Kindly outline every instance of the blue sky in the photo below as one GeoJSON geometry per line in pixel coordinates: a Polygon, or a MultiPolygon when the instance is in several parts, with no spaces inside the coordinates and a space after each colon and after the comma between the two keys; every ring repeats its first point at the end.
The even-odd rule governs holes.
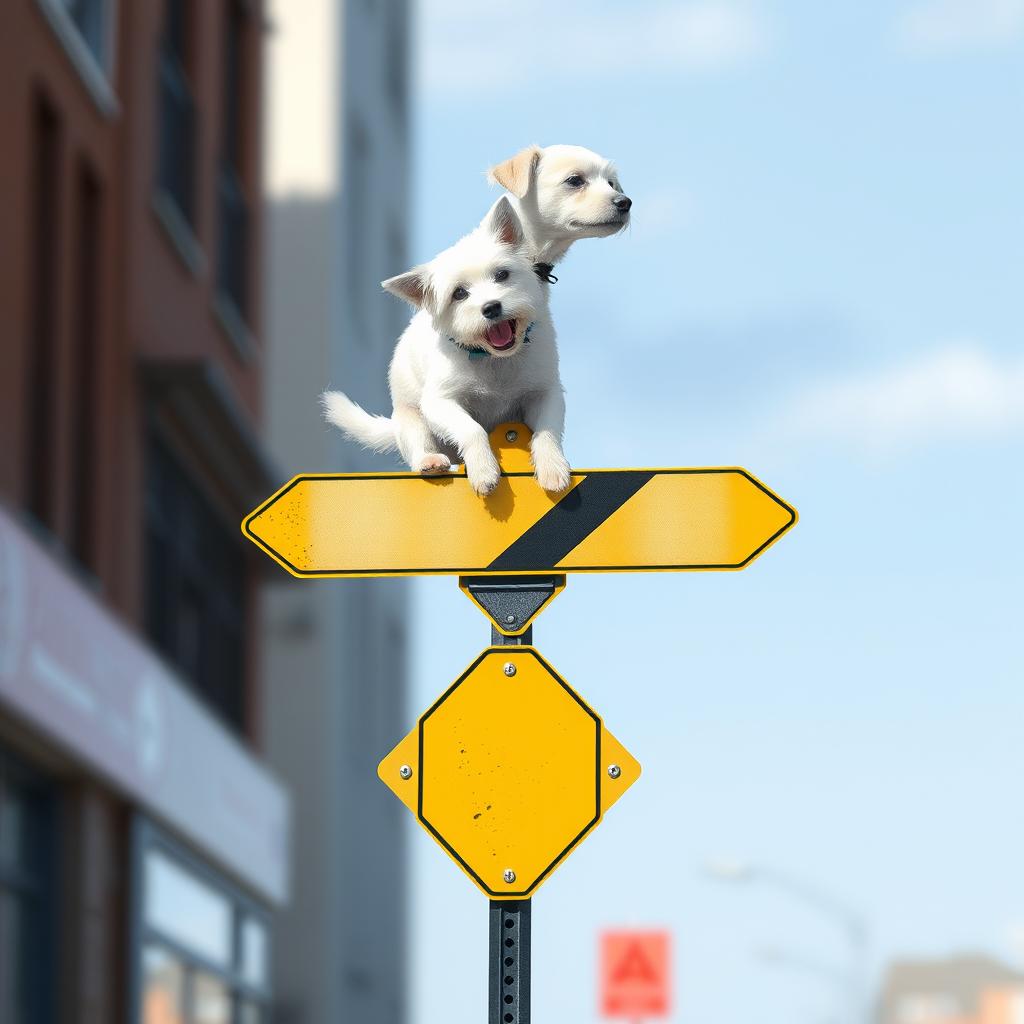
{"type": "MultiPolygon", "coordinates": [[[[1024,964],[1024,818],[1019,809],[1024,733],[1020,524],[1024,515],[1024,340],[1020,315],[1024,276],[1024,0],[867,0],[838,4],[728,0],[618,4],[522,0],[513,7],[458,0],[425,0],[418,9],[415,260],[428,257],[471,227],[494,198],[481,172],[527,143],[578,142],[616,159],[635,206],[632,231],[617,239],[580,243],[562,266],[552,297],[568,395],[567,454],[576,466],[742,464],[800,509],[800,526],[745,573],[576,578],[536,625],[536,644],[644,764],[645,776],[539,893],[534,908],[534,1010],[536,1022],[596,1021],[596,935],[607,924],[666,925],[675,931],[676,1022],[823,1024],[837,1019],[837,990],[817,976],[763,963],[753,953],[768,946],[842,967],[846,949],[829,922],[770,889],[708,882],[698,870],[707,857],[736,857],[792,872],[842,896],[870,921],[874,972],[892,957],[981,950],[1024,964]]],[[[486,995],[486,902],[423,832],[414,833],[413,1020],[477,1023],[486,995]]],[[[487,624],[447,579],[417,581],[417,648],[409,724],[487,643],[487,624]]]]}

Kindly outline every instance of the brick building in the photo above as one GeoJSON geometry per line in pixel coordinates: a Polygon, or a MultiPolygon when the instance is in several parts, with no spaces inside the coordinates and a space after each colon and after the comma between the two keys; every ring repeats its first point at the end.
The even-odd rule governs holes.
{"type": "Polygon", "coordinates": [[[244,1024],[265,1019],[271,909],[286,898],[289,806],[286,792],[254,747],[261,732],[255,631],[259,565],[243,545],[237,522],[277,482],[258,438],[263,357],[258,289],[261,250],[259,138],[263,16],[261,0],[8,0],[0,6],[0,535],[0,1019],[6,1024],[133,1021],[244,1024]]]}

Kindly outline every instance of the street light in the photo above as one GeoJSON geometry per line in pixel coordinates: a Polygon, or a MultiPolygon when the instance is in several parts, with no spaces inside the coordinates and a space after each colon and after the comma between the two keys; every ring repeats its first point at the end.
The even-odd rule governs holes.
{"type": "MultiPolygon", "coordinates": [[[[736,860],[715,860],[705,864],[705,873],[716,880],[734,883],[765,884],[787,894],[822,914],[842,931],[850,947],[851,966],[846,982],[852,1001],[850,1017],[853,1024],[863,1024],[866,1006],[865,992],[868,946],[868,931],[865,919],[841,900],[813,885],[779,870],[736,860]]],[[[794,965],[791,957],[777,954],[773,962],[794,965]]]]}

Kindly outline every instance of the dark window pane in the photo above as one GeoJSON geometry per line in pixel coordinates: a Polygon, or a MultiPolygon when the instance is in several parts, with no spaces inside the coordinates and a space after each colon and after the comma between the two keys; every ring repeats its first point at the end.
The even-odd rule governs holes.
{"type": "Polygon", "coordinates": [[[87,568],[95,569],[93,536],[95,507],[94,482],[96,471],[96,432],[99,347],[98,343],[101,249],[101,191],[97,178],[87,165],[81,165],[78,176],[77,205],[76,307],[74,311],[74,347],[72,357],[72,455],[70,483],[71,548],[77,559],[87,568]]]}
{"type": "Polygon", "coordinates": [[[229,161],[223,160],[218,175],[219,242],[218,257],[218,282],[222,290],[231,300],[240,316],[244,319],[247,304],[248,242],[249,212],[241,181],[236,170],[229,161]]]}
{"type": "Polygon", "coordinates": [[[8,791],[1,771],[0,774],[0,869],[7,868],[12,870],[20,866],[24,860],[25,834],[26,828],[24,803],[18,799],[17,793],[8,791]]]}
{"type": "Polygon", "coordinates": [[[245,563],[239,539],[161,442],[151,437],[147,454],[145,618],[150,639],[193,687],[228,722],[240,730],[244,722],[245,664],[245,563]]]}
{"type": "Polygon", "coordinates": [[[48,1018],[53,962],[50,896],[54,885],[52,866],[53,828],[53,804],[51,792],[44,782],[29,773],[0,750],[0,1020],[5,1024],[32,1024],[48,1018]]]}
{"type": "Polygon", "coordinates": [[[159,147],[158,184],[164,193],[173,200],[184,219],[191,224],[194,219],[194,181],[196,114],[195,104],[190,85],[185,76],[184,70],[175,56],[165,51],[159,60],[159,147]]]}
{"type": "Polygon", "coordinates": [[[26,943],[25,928],[19,903],[14,894],[0,889],[0,1021],[16,1024],[29,1024],[25,979],[25,947],[26,943]]]}
{"type": "Polygon", "coordinates": [[[107,0],[66,0],[69,13],[83,39],[99,65],[103,68],[106,58],[106,8],[107,0]]]}
{"type": "Polygon", "coordinates": [[[406,12],[398,5],[386,5],[383,10],[387,19],[386,32],[387,48],[383,64],[387,94],[399,122],[404,124],[407,114],[408,92],[408,70],[409,66],[408,51],[408,28],[409,20],[406,12]]]}
{"type": "Polygon", "coordinates": [[[164,30],[158,67],[159,85],[158,114],[159,136],[157,183],[165,195],[173,200],[184,219],[190,224],[194,223],[195,166],[197,119],[195,102],[188,74],[188,44],[190,29],[190,3],[186,0],[166,0],[164,30]]]}
{"type": "Polygon", "coordinates": [[[25,408],[28,419],[25,435],[27,446],[24,456],[26,501],[29,509],[38,521],[52,529],[54,520],[53,488],[55,452],[54,423],[56,373],[54,368],[58,314],[57,304],[60,242],[59,197],[58,190],[62,144],[60,123],[57,113],[44,97],[36,96],[32,125],[32,210],[30,239],[31,253],[31,340],[25,408]]]}
{"type": "Polygon", "coordinates": [[[226,10],[223,62],[222,152],[217,184],[218,210],[218,282],[222,290],[231,300],[238,314],[244,319],[247,309],[247,293],[249,212],[243,180],[245,113],[243,88],[245,80],[244,55],[248,16],[241,0],[229,0],[226,10]]]}
{"type": "Polygon", "coordinates": [[[358,339],[364,343],[368,341],[365,329],[365,296],[374,294],[368,283],[373,274],[374,262],[367,257],[367,248],[370,243],[370,175],[373,152],[370,132],[359,113],[351,112],[348,123],[346,169],[348,179],[345,186],[346,239],[345,270],[347,281],[346,296],[358,339]]]}
{"type": "Polygon", "coordinates": [[[183,67],[187,66],[187,50],[190,25],[190,0],[166,0],[165,5],[164,42],[165,49],[178,60],[179,64],[183,67]]]}
{"type": "Polygon", "coordinates": [[[243,72],[244,34],[246,26],[246,14],[241,0],[228,0],[223,60],[224,68],[223,125],[223,153],[228,162],[236,168],[240,166],[242,156],[243,72]]]}

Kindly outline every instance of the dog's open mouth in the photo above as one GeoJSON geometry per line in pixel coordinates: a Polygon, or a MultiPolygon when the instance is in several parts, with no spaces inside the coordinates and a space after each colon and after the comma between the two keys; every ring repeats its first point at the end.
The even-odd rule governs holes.
{"type": "Polygon", "coordinates": [[[488,326],[484,332],[485,339],[490,347],[497,351],[507,350],[515,344],[516,336],[516,327],[517,321],[513,318],[488,326]]]}

